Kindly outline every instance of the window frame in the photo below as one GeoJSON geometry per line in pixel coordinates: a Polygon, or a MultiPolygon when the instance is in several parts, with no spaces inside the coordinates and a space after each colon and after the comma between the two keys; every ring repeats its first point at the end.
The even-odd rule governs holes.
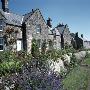
{"type": "Polygon", "coordinates": [[[38,24],[36,26],[36,33],[41,33],[41,26],[42,25],[38,24]]]}
{"type": "Polygon", "coordinates": [[[0,31],[3,31],[3,24],[2,20],[0,20],[1,24],[0,23],[0,27],[2,27],[2,29],[0,29],[0,31]]]}
{"type": "Polygon", "coordinates": [[[3,46],[3,49],[1,50],[0,51],[3,51],[4,49],[4,40],[1,36],[0,39],[2,39],[2,43],[0,43],[0,46],[3,46]]]}

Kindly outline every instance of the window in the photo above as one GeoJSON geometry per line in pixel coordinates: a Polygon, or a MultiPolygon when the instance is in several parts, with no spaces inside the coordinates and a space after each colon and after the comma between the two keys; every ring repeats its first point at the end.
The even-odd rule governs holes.
{"type": "Polygon", "coordinates": [[[0,31],[4,30],[3,29],[2,21],[0,21],[0,31]]]}
{"type": "Polygon", "coordinates": [[[0,38],[0,51],[4,50],[3,49],[3,38],[0,38]]]}
{"type": "Polygon", "coordinates": [[[41,27],[39,23],[37,26],[36,24],[36,33],[41,33],[41,27]]]}

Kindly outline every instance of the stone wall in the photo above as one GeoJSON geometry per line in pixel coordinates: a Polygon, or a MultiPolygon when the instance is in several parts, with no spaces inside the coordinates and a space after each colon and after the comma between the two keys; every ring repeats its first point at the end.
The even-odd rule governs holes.
{"type": "Polygon", "coordinates": [[[22,34],[21,27],[19,27],[11,25],[6,25],[6,26],[3,31],[4,43],[4,50],[9,50],[16,51],[17,49],[17,41],[18,39],[22,40],[22,34]],[[14,30],[9,34],[10,33],[6,33],[6,30],[9,29],[14,30]],[[8,42],[11,40],[16,40],[10,44],[8,42]]]}
{"type": "Polygon", "coordinates": [[[84,48],[89,49],[90,49],[90,41],[83,41],[83,44],[84,48]]]}
{"type": "Polygon", "coordinates": [[[42,43],[45,39],[47,42],[48,38],[48,29],[49,29],[44,20],[39,10],[37,10],[33,13],[34,14],[30,16],[32,17],[28,18],[29,19],[25,22],[26,26],[26,35],[27,47],[27,51],[30,52],[31,48],[31,42],[33,38],[37,40],[40,40],[41,42],[42,43]],[[39,29],[39,28],[36,27],[38,26],[36,25],[41,25],[39,26],[40,28],[40,31],[41,32],[37,32],[37,28],[38,29],[39,29]]]}
{"type": "Polygon", "coordinates": [[[69,28],[65,28],[64,32],[63,36],[64,34],[64,43],[67,43],[69,46],[71,43],[71,38],[72,40],[70,33],[69,28]]]}

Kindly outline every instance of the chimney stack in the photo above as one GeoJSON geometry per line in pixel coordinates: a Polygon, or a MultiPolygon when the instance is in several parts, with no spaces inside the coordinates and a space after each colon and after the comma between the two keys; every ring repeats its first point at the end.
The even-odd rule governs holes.
{"type": "Polygon", "coordinates": [[[50,17],[49,19],[48,17],[47,24],[50,28],[52,28],[51,21],[52,21],[50,17]]]}
{"type": "Polygon", "coordinates": [[[1,0],[2,4],[2,8],[4,12],[9,12],[8,5],[8,0],[1,0]]]}
{"type": "Polygon", "coordinates": [[[83,34],[81,34],[81,38],[83,38],[83,34]]]}
{"type": "Polygon", "coordinates": [[[76,37],[78,37],[78,31],[75,36],[76,37]]]}

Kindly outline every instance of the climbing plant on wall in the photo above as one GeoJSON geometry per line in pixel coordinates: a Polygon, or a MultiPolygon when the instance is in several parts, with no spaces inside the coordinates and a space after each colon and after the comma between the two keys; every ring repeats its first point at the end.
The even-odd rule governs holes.
{"type": "Polygon", "coordinates": [[[11,50],[13,49],[13,44],[15,44],[16,43],[18,30],[14,30],[14,28],[7,27],[5,30],[4,35],[4,41],[6,42],[4,42],[7,47],[8,45],[10,51],[11,50]]]}

